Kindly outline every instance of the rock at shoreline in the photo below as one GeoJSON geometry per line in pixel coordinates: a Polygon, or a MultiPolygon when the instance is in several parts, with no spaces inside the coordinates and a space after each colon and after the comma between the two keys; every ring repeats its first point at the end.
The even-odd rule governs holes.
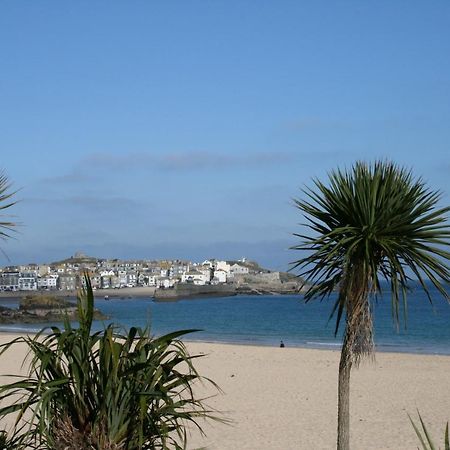
{"type": "MultiPolygon", "coordinates": [[[[78,320],[78,316],[76,304],[64,299],[50,295],[28,295],[20,300],[19,309],[0,307],[0,324],[31,323],[38,323],[61,322],[66,316],[72,321],[78,320]]],[[[108,318],[98,310],[94,310],[94,320],[104,320],[108,318]]]]}
{"type": "Polygon", "coordinates": [[[60,297],[56,296],[41,294],[35,295],[27,295],[21,299],[19,305],[19,309],[23,311],[27,311],[36,309],[51,310],[59,310],[63,309],[72,308],[76,306],[75,304],[67,300],[60,297]]]}

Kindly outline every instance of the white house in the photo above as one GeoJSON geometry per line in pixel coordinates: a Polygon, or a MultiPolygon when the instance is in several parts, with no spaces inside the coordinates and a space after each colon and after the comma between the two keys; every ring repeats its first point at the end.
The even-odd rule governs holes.
{"type": "Polygon", "coordinates": [[[119,283],[120,286],[122,287],[127,285],[127,272],[124,270],[118,270],[117,274],[119,283]]]}
{"type": "Polygon", "coordinates": [[[37,278],[37,288],[40,289],[50,290],[57,289],[57,285],[58,275],[54,274],[48,274],[50,275],[45,275],[37,278]]]}
{"type": "Polygon", "coordinates": [[[193,269],[188,272],[184,273],[181,278],[181,282],[186,283],[193,283],[197,285],[204,285],[209,281],[210,277],[203,273],[198,270],[193,269]]]}
{"type": "Polygon", "coordinates": [[[17,271],[6,271],[1,274],[0,281],[0,290],[7,291],[15,291],[19,290],[19,283],[20,273],[17,271]]]}
{"type": "Polygon", "coordinates": [[[22,273],[19,278],[18,281],[19,286],[19,290],[26,291],[32,291],[37,290],[37,279],[36,275],[32,272],[33,273],[22,273]]]}
{"type": "Polygon", "coordinates": [[[171,266],[170,271],[169,273],[171,277],[181,277],[184,272],[188,270],[188,266],[184,264],[180,263],[176,263],[171,266]]]}
{"type": "Polygon", "coordinates": [[[216,264],[216,271],[219,270],[221,270],[227,273],[227,274],[230,273],[231,268],[230,264],[225,261],[217,261],[216,264]]]}
{"type": "Polygon", "coordinates": [[[211,281],[212,270],[210,267],[204,266],[206,267],[201,267],[197,269],[200,273],[204,275],[205,282],[207,283],[211,281]]]}
{"type": "Polygon", "coordinates": [[[101,288],[107,289],[111,287],[113,278],[116,278],[115,274],[113,270],[107,270],[100,272],[101,282],[101,288]]]}
{"type": "Polygon", "coordinates": [[[50,266],[46,265],[39,265],[38,268],[38,275],[42,276],[41,277],[46,275],[49,274],[50,274],[51,270],[50,266]]]}
{"type": "Polygon", "coordinates": [[[104,270],[106,271],[101,271],[100,274],[101,277],[108,277],[106,276],[110,277],[115,275],[114,271],[112,270],[104,270]]]}
{"type": "Polygon", "coordinates": [[[167,277],[156,277],[156,283],[157,287],[162,288],[169,288],[174,286],[174,280],[167,277]]]}
{"type": "Polygon", "coordinates": [[[209,260],[205,260],[201,265],[204,267],[213,268],[214,266],[214,261],[209,260]]]}
{"type": "Polygon", "coordinates": [[[231,264],[230,271],[233,275],[239,275],[248,274],[249,272],[249,271],[248,267],[243,266],[236,263],[232,265],[231,264]]]}
{"type": "Polygon", "coordinates": [[[91,275],[91,284],[93,289],[97,289],[101,287],[101,277],[98,275],[91,275]]]}
{"type": "Polygon", "coordinates": [[[127,275],[127,286],[130,287],[135,287],[137,284],[137,276],[136,272],[128,272],[127,275]]]}
{"type": "Polygon", "coordinates": [[[223,270],[219,269],[214,271],[214,276],[213,281],[214,279],[219,283],[226,283],[228,273],[223,270]]]}

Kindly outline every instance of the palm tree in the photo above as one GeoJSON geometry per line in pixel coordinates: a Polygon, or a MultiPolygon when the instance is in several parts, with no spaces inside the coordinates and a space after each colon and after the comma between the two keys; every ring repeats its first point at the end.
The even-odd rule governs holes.
{"type": "Polygon", "coordinates": [[[394,322],[398,325],[400,305],[406,310],[407,291],[411,279],[416,278],[431,302],[428,279],[448,301],[448,295],[441,281],[449,282],[449,268],[446,262],[450,255],[444,248],[449,245],[450,228],[445,217],[450,207],[437,207],[441,194],[428,189],[422,180],[413,178],[411,172],[390,162],[379,161],[369,164],[358,162],[348,171],[334,171],[330,173],[328,186],[316,179],[313,187],[302,190],[306,199],[293,201],[307,219],[306,226],[314,235],[294,234],[302,240],[294,249],[309,252],[303,258],[293,263],[293,268],[298,269],[309,285],[304,300],[327,297],[337,291],[338,295],[331,315],[336,314],[336,334],[343,316],[345,317],[345,327],[339,369],[338,396],[338,429],[337,450],[349,450],[349,406],[350,372],[353,366],[357,367],[361,358],[373,354],[373,328],[370,299],[381,291],[380,280],[384,279],[390,283],[394,322]]]}
{"type": "Polygon", "coordinates": [[[3,211],[13,206],[16,202],[11,200],[13,196],[14,196],[16,192],[11,190],[11,184],[7,176],[2,172],[0,172],[0,239],[6,239],[10,237],[10,233],[14,231],[15,223],[4,219],[5,217],[3,211]]]}

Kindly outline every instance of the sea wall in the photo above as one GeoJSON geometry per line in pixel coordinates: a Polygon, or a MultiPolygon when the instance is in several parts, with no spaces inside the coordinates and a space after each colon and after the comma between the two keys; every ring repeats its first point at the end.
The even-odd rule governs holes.
{"type": "Polygon", "coordinates": [[[236,294],[236,290],[235,286],[231,284],[209,285],[196,285],[192,284],[178,283],[173,288],[161,289],[157,289],[155,292],[154,297],[156,301],[164,301],[175,300],[183,298],[189,298],[207,296],[207,297],[218,296],[231,296],[236,294]]]}

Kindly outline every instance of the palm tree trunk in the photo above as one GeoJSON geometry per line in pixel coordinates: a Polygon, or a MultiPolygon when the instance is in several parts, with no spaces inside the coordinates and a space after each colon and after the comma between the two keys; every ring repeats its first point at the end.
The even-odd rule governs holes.
{"type": "Polygon", "coordinates": [[[351,370],[353,366],[358,367],[361,357],[366,356],[371,354],[373,349],[373,323],[365,285],[363,283],[363,287],[358,289],[351,297],[353,301],[348,304],[345,331],[339,366],[338,393],[338,413],[337,450],[350,450],[350,380],[351,370]]]}
{"type": "MultiPolygon", "coordinates": [[[[350,348],[349,341],[346,336],[344,340],[339,367],[338,390],[338,419],[337,442],[337,450],[350,450],[350,380],[351,366],[352,364],[350,356],[350,348]]],[[[346,329],[346,335],[348,333],[346,329]]]]}

